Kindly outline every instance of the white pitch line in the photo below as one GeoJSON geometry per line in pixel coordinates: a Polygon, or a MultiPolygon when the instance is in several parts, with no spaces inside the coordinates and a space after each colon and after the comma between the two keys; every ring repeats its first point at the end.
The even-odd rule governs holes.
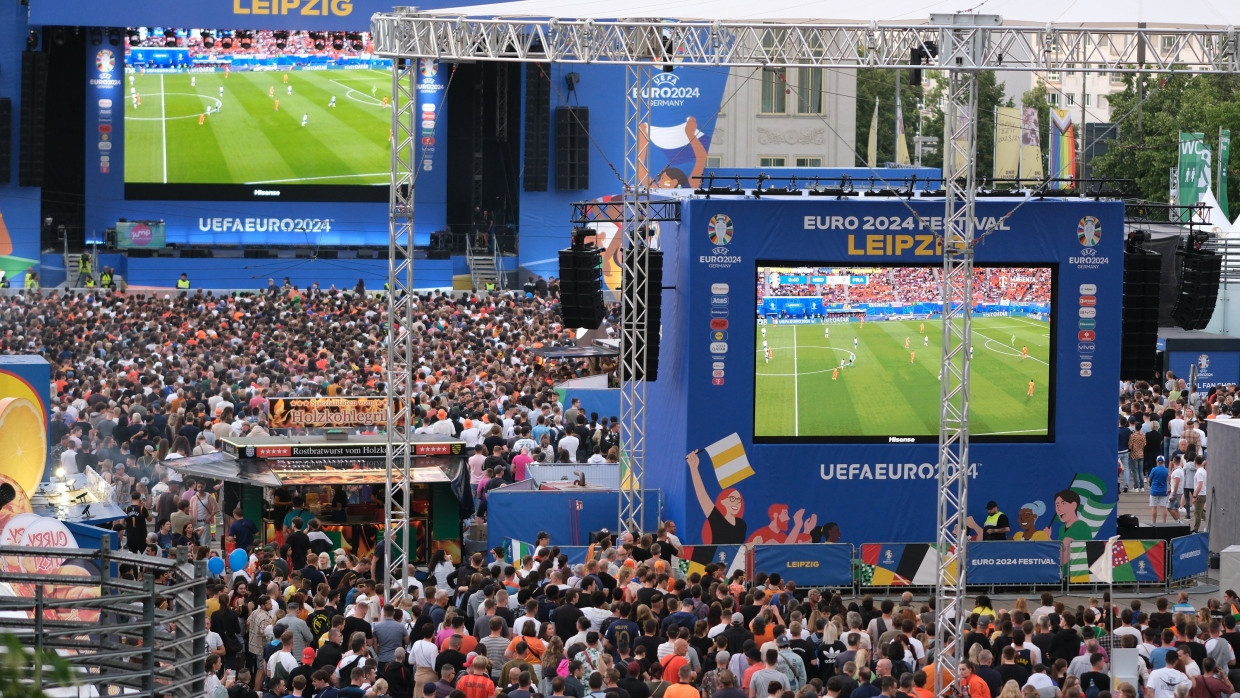
{"type": "Polygon", "coordinates": [[[383,172],[379,173],[372,173],[350,174],[333,175],[269,180],[246,182],[247,186],[253,185],[272,184],[290,183],[330,179],[381,176],[390,176],[389,172],[383,172]]]}
{"type": "Polygon", "coordinates": [[[161,99],[161,128],[163,180],[163,183],[168,183],[167,148],[166,121],[166,99],[164,91],[164,74],[160,73],[161,99]]]}
{"type": "Polygon", "coordinates": [[[1007,435],[1033,433],[1045,433],[1048,429],[1029,429],[1025,430],[1013,430],[1005,431],[983,432],[973,432],[973,435],[983,436],[988,435],[1007,435]]]}
{"type": "MultiPolygon", "coordinates": [[[[973,333],[984,338],[990,342],[994,342],[1001,346],[1008,347],[1000,341],[976,331],[973,332],[973,333]]],[[[987,346],[984,348],[986,348],[1001,354],[1018,358],[1020,355],[1018,351],[1010,354],[1006,352],[1000,352],[987,346]]],[[[1049,363],[1031,355],[1026,358],[1028,358],[1039,363],[1042,363],[1049,367],[1049,363]]]]}
{"type": "Polygon", "coordinates": [[[350,99],[365,104],[369,104],[373,106],[381,106],[381,100],[375,98],[349,85],[330,78],[329,81],[345,89],[346,91],[346,99],[350,99]],[[353,97],[352,95],[357,95],[367,101],[353,97]]]}
{"type": "Polygon", "coordinates": [[[799,387],[799,380],[797,364],[797,355],[796,351],[797,343],[797,326],[793,324],[793,348],[794,368],[793,372],[794,376],[794,436],[799,436],[799,397],[798,393],[799,387]]]}

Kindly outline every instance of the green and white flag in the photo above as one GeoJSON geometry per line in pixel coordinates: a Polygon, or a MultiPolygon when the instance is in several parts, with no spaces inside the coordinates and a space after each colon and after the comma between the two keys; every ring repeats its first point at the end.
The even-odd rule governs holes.
{"type": "MultiPolygon", "coordinates": [[[[1176,202],[1180,207],[1189,207],[1201,202],[1202,194],[1211,190],[1212,168],[1210,148],[1205,144],[1203,133],[1191,133],[1181,132],[1179,136],[1178,191],[1176,202]]],[[[1191,218],[1191,211],[1186,208],[1180,208],[1180,222],[1188,222],[1191,218]]]]}
{"type": "Polygon", "coordinates": [[[1219,139],[1217,190],[1216,198],[1226,220],[1230,222],[1230,216],[1228,196],[1228,175],[1230,140],[1230,130],[1220,128],[1219,139]]]}

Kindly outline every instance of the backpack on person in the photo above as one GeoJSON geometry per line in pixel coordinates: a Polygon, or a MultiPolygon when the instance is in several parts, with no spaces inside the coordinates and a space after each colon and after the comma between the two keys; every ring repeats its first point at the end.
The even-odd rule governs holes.
{"type": "Polygon", "coordinates": [[[291,674],[281,659],[277,657],[276,665],[273,674],[274,679],[278,681],[283,680],[288,685],[291,674]]]}

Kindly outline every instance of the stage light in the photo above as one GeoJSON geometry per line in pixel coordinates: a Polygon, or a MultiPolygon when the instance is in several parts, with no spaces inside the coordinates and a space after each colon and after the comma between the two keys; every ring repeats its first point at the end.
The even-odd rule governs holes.
{"type": "Polygon", "coordinates": [[[26,39],[26,47],[28,51],[33,51],[37,49],[39,42],[39,31],[31,29],[29,32],[26,39]]]}
{"type": "Polygon", "coordinates": [[[203,31],[201,34],[202,43],[203,47],[208,49],[213,48],[215,41],[212,32],[207,31],[203,31]]]}
{"type": "Polygon", "coordinates": [[[121,32],[117,29],[109,29],[108,34],[108,41],[111,46],[118,46],[121,42],[121,32]]]}
{"type": "Polygon", "coordinates": [[[332,48],[336,51],[340,51],[344,49],[344,38],[342,34],[338,33],[332,33],[332,48]]]}
{"type": "Polygon", "coordinates": [[[277,31],[273,34],[275,41],[275,45],[277,49],[282,50],[286,48],[289,34],[287,31],[277,31]]]}
{"type": "Polygon", "coordinates": [[[89,29],[90,39],[92,46],[98,46],[102,44],[103,38],[102,30],[96,26],[89,29]]]}

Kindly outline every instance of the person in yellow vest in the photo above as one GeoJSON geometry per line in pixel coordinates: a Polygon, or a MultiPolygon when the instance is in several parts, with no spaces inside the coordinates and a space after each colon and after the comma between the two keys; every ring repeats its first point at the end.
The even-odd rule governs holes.
{"type": "Polygon", "coordinates": [[[1007,535],[1010,531],[1010,525],[1007,515],[999,511],[998,504],[994,501],[989,501],[986,509],[987,515],[982,528],[983,531],[982,540],[1007,540],[1007,535]]]}
{"type": "Polygon", "coordinates": [[[25,274],[24,287],[27,289],[39,289],[38,273],[34,271],[33,267],[29,267],[25,274]]]}
{"type": "Polygon", "coordinates": [[[96,288],[96,281],[92,275],[87,274],[83,277],[82,282],[82,286],[85,288],[89,288],[91,289],[96,288]]]}
{"type": "Polygon", "coordinates": [[[191,286],[188,278],[186,273],[182,273],[179,278],[176,282],[176,288],[179,290],[189,290],[191,286]]]}
{"type": "Polygon", "coordinates": [[[105,266],[100,276],[100,287],[111,289],[113,286],[113,274],[110,267],[105,266]]]}
{"type": "Polygon", "coordinates": [[[89,254],[84,254],[79,256],[79,275],[82,277],[88,276],[93,273],[92,260],[89,254]]]}

